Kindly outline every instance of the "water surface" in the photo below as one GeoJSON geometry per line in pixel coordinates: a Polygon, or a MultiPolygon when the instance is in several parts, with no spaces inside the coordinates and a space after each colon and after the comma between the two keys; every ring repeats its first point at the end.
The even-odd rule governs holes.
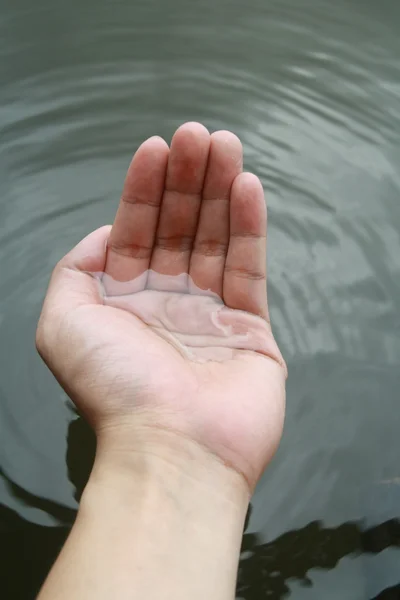
{"type": "Polygon", "coordinates": [[[49,275],[56,261],[90,230],[112,221],[126,169],[134,150],[146,138],[157,133],[169,140],[176,127],[186,120],[201,120],[210,130],[229,128],[242,138],[247,168],[259,175],[269,196],[269,295],[274,329],[289,367],[287,426],[279,453],[262,480],[253,501],[239,574],[238,596],[247,600],[270,598],[365,600],[399,597],[400,571],[400,412],[399,408],[400,368],[400,4],[394,0],[287,0],[109,1],[0,0],[0,464],[1,596],[24,600],[33,598],[73,519],[93,452],[93,438],[67,405],[67,399],[34,352],[34,331],[49,275]]]}

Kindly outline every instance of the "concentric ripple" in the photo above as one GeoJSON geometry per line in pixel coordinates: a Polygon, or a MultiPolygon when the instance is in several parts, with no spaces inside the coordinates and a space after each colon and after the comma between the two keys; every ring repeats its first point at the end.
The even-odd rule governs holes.
{"type": "MultiPolygon", "coordinates": [[[[0,465],[8,477],[32,494],[74,507],[73,493],[65,469],[66,427],[71,417],[64,396],[34,353],[34,329],[51,269],[59,258],[90,230],[112,221],[125,171],[133,151],[147,137],[156,133],[169,139],[175,128],[185,120],[199,120],[211,129],[232,129],[244,142],[246,167],[259,175],[269,196],[269,295],[273,328],[289,367],[288,420],[282,447],[255,496],[250,527],[269,539],[318,519],[331,526],[365,517],[372,523],[382,518],[376,486],[382,481],[398,481],[400,448],[398,394],[400,379],[400,65],[400,3],[389,0],[267,0],[129,1],[75,0],[71,2],[3,0],[0,18],[0,258],[1,269],[0,340],[0,465]],[[365,501],[371,489],[376,502],[365,501]]],[[[372,582],[366,570],[348,563],[329,579],[332,589],[355,590],[352,598],[369,598],[399,578],[390,566],[381,569],[372,582]]],[[[53,523],[47,513],[17,499],[5,483],[0,489],[0,500],[32,522],[53,523]]],[[[385,499],[385,519],[400,514],[399,504],[385,499]]],[[[326,597],[323,575],[315,579],[314,597],[326,597]]],[[[301,599],[304,593],[294,588],[294,596],[301,599]]]]}

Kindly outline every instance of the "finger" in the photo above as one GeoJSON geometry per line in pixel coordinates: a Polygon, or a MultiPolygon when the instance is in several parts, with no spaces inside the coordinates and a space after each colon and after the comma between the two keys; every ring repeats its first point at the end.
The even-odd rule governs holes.
{"type": "Polygon", "coordinates": [[[259,180],[256,176],[249,173],[243,173],[236,178],[232,186],[230,204],[230,239],[224,274],[223,297],[225,303],[228,307],[244,310],[268,318],[266,286],[266,208],[263,189],[259,180]]]}
{"type": "Polygon", "coordinates": [[[233,182],[242,169],[243,153],[241,142],[234,134],[227,131],[219,131],[211,135],[210,153],[204,186],[198,226],[191,258],[189,274],[198,288],[213,291],[222,297],[222,289],[224,268],[229,240],[229,203],[230,193],[233,182]]]}
{"type": "MultiPolygon", "coordinates": [[[[68,336],[69,316],[79,308],[88,307],[89,312],[93,310],[95,305],[103,304],[98,280],[91,274],[104,272],[106,257],[106,243],[112,226],[105,226],[95,231],[86,237],[65,256],[59,261],[52,274],[41,313],[36,333],[36,348],[49,367],[60,381],[68,363],[68,352],[63,341],[60,341],[60,330],[67,331],[68,336]],[[62,368],[60,370],[59,358],[63,354],[62,368]]],[[[72,381],[65,381],[67,390],[72,381]]]]}
{"type": "Polygon", "coordinates": [[[104,272],[106,257],[106,243],[112,226],[105,226],[93,232],[85,238],[58,263],[53,272],[47,292],[38,326],[37,343],[39,347],[50,346],[49,341],[53,339],[57,334],[59,323],[71,311],[81,306],[97,304],[101,304],[102,300],[98,281],[90,273],[104,272]]]}
{"type": "Polygon", "coordinates": [[[167,172],[165,191],[163,196],[159,222],[151,264],[151,269],[159,273],[170,275],[177,275],[188,271],[190,256],[196,231],[199,210],[210,145],[210,134],[203,126],[197,123],[187,123],[179,128],[172,139],[167,172]]]}
{"type": "Polygon", "coordinates": [[[165,141],[158,137],[152,137],[143,143],[135,154],[128,170],[120,202],[108,243],[106,273],[118,281],[128,281],[137,277],[149,268],[165,181],[169,150],[168,146],[165,141]]]}

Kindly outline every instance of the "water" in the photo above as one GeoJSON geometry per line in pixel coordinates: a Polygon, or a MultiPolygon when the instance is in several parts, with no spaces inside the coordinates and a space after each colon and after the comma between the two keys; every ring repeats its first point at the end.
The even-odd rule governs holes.
{"type": "Polygon", "coordinates": [[[202,363],[210,361],[223,362],[232,359],[243,350],[253,351],[278,361],[286,369],[282,356],[278,356],[275,343],[272,338],[270,327],[264,319],[251,313],[226,306],[218,294],[213,291],[199,288],[189,274],[171,275],[161,274],[149,268],[131,281],[118,281],[106,273],[90,273],[97,284],[98,296],[105,305],[122,309],[137,317],[161,338],[165,340],[183,356],[193,362],[202,363]]]}
{"type": "Polygon", "coordinates": [[[33,599],[71,524],[93,453],[93,436],[70,409],[66,398],[34,352],[34,331],[49,274],[56,261],[89,231],[113,219],[126,167],[136,146],[155,133],[169,139],[177,126],[187,120],[200,120],[211,130],[228,127],[244,142],[246,166],[261,177],[269,198],[269,296],[274,330],[289,366],[288,413],[283,443],[253,498],[239,572],[238,597],[250,600],[269,598],[368,600],[375,598],[399,598],[400,532],[400,416],[398,394],[400,387],[400,203],[400,5],[394,0],[337,0],[262,0],[141,1],[74,0],[70,2],[1,0],[0,7],[0,365],[0,461],[1,595],[8,599],[33,599]]]}

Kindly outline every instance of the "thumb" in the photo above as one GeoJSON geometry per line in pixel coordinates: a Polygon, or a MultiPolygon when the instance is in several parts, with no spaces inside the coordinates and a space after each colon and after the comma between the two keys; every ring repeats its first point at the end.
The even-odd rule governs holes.
{"type": "Polygon", "coordinates": [[[44,347],[48,346],[58,329],[60,323],[71,310],[83,305],[102,303],[97,281],[89,274],[95,272],[104,272],[106,257],[106,245],[112,226],[104,226],[88,235],[66,255],[61,259],[54,269],[46,295],[38,326],[36,337],[37,348],[41,354],[44,347]]]}
{"type": "Polygon", "coordinates": [[[111,230],[111,225],[106,225],[94,231],[88,235],[82,240],[69,252],[65,256],[59,263],[60,266],[80,271],[95,272],[102,272],[105,267],[107,243],[111,230]]]}

